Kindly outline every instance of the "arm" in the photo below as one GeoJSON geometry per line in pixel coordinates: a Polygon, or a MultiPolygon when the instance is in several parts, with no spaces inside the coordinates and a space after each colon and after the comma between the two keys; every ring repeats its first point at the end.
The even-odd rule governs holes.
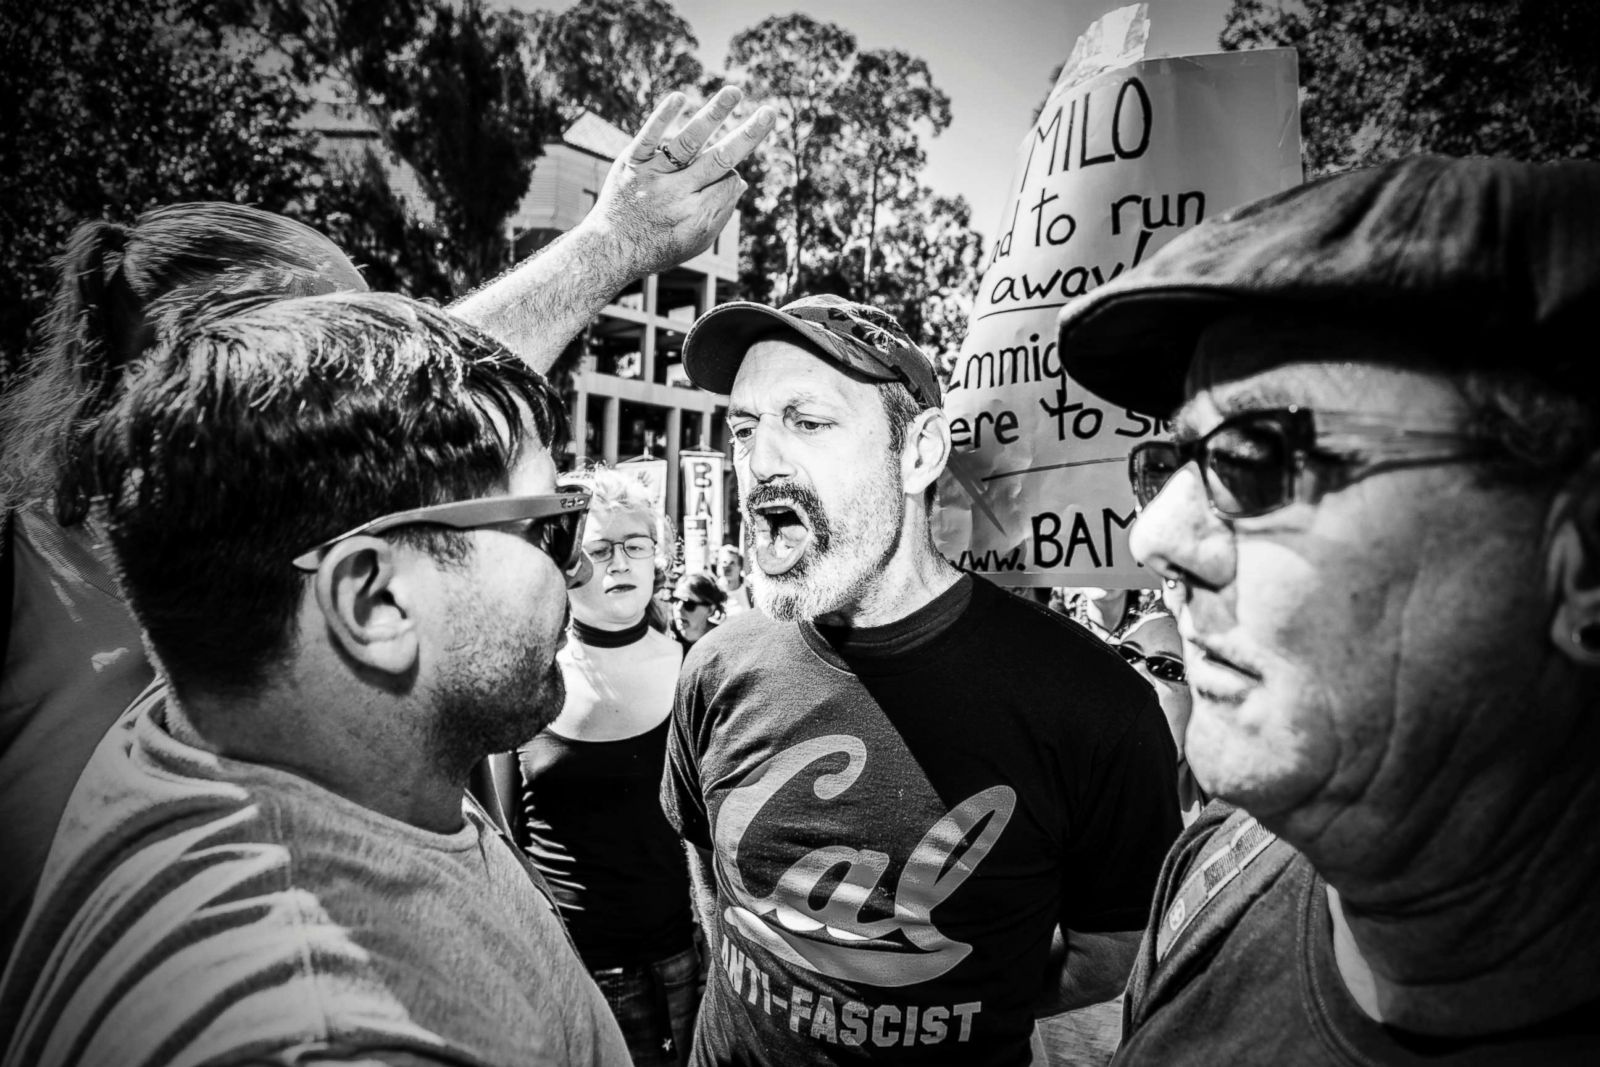
{"type": "Polygon", "coordinates": [[[1035,1009],[1035,1016],[1040,1018],[1110,1000],[1122,993],[1136,958],[1143,931],[1123,931],[1100,933],[1082,933],[1058,927],[1053,938],[1046,981],[1035,1009]]]}
{"type": "Polygon", "coordinates": [[[669,142],[674,158],[693,161],[679,170],[657,151],[671,123],[683,106],[683,95],[673,92],[659,105],[626,151],[615,161],[594,208],[576,227],[508,272],[450,306],[452,312],[498,338],[541,373],[547,372],[565,347],[625,285],[636,278],[673,267],[707,249],[725,226],[747,185],[733,170],[771,131],[776,115],[770,107],[760,108],[732,132],[702,153],[700,149],[742,98],[739,89],[726,85],[669,142]]]}
{"type": "Polygon", "coordinates": [[[719,950],[718,937],[720,926],[717,922],[716,894],[713,878],[712,857],[710,852],[694,844],[686,843],[691,884],[691,896],[696,919],[705,938],[709,959],[715,959],[719,950]]]}

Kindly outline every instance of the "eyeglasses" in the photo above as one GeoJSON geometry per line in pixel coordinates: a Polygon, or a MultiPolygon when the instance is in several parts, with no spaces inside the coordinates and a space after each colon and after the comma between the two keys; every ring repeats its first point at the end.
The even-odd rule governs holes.
{"type": "Polygon", "coordinates": [[[1392,415],[1313,410],[1293,407],[1247,412],[1227,419],[1197,440],[1145,442],[1134,447],[1129,457],[1129,476],[1138,509],[1146,508],[1174,474],[1191,462],[1198,465],[1212,512],[1227,520],[1262,516],[1296,502],[1314,502],[1324,494],[1380,471],[1475,460],[1494,453],[1487,440],[1442,423],[1430,424],[1392,415]]]}
{"type": "Polygon", "coordinates": [[[674,596],[670,598],[670,602],[674,604],[680,604],[687,608],[692,609],[710,607],[708,603],[686,598],[681,598],[674,596]]]}
{"type": "Polygon", "coordinates": [[[1179,684],[1186,682],[1186,670],[1182,659],[1160,653],[1147,654],[1130,645],[1118,643],[1114,646],[1126,661],[1135,666],[1142,662],[1152,676],[1163,681],[1179,684]]]}
{"type": "Polygon", "coordinates": [[[571,572],[585,562],[580,546],[585,514],[590,504],[590,493],[578,487],[563,487],[553,494],[493,497],[426,506],[381,516],[320,543],[292,560],[294,566],[305,571],[316,571],[325,552],[339,542],[361,535],[375,536],[407,525],[437,525],[463,530],[509,526],[540,550],[545,551],[563,572],[571,572]]]}
{"type": "Polygon", "coordinates": [[[619,548],[628,559],[639,560],[649,558],[654,554],[656,546],[655,539],[641,535],[636,535],[620,540],[596,539],[583,543],[583,551],[595,564],[605,564],[612,560],[616,550],[619,548]]]}

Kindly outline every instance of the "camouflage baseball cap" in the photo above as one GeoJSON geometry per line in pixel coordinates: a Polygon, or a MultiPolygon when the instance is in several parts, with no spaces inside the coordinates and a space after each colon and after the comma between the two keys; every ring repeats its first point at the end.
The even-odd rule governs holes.
{"type": "Polygon", "coordinates": [[[879,308],[827,295],[802,298],[779,308],[751,302],[731,302],[715,307],[694,324],[684,344],[683,367],[692,383],[715,394],[728,395],[747,350],[760,339],[794,340],[807,350],[872,381],[900,381],[922,405],[942,407],[942,395],[932,361],[907,335],[895,318],[879,308]]]}

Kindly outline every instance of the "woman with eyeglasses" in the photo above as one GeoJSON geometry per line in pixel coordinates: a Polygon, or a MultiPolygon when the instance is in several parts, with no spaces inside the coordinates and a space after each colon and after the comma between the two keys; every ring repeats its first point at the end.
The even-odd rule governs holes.
{"type": "Polygon", "coordinates": [[[1176,744],[1178,759],[1178,801],[1184,824],[1192,822],[1208,799],[1192,775],[1185,758],[1185,735],[1192,707],[1192,697],[1188,686],[1181,642],[1174,617],[1162,608],[1156,608],[1135,618],[1115,642],[1115,647],[1154,687],[1176,744]]]}
{"type": "Polygon", "coordinates": [[[671,598],[674,634],[685,652],[718,625],[727,596],[713,576],[702,572],[684,574],[677,582],[671,598]]]}
{"type": "Polygon", "coordinates": [[[662,813],[659,798],[671,706],[683,652],[652,612],[663,612],[653,593],[673,537],[639,481],[614,470],[599,470],[584,480],[592,495],[583,545],[593,565],[593,578],[568,592],[571,609],[570,641],[556,656],[567,690],[560,716],[518,752],[523,784],[522,827],[530,856],[550,885],[577,948],[619,1021],[636,1066],[686,1064],[705,975],[691,908],[689,880],[683,844],[662,813]]]}

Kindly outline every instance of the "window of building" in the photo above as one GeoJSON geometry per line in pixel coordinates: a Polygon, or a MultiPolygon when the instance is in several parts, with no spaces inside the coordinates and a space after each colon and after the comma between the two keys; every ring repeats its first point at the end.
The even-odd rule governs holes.
{"type": "Polygon", "coordinates": [[[643,350],[645,326],[617,319],[601,317],[589,329],[589,354],[594,360],[594,370],[599,373],[612,375],[623,378],[638,379],[642,377],[644,367],[643,350]]]}

